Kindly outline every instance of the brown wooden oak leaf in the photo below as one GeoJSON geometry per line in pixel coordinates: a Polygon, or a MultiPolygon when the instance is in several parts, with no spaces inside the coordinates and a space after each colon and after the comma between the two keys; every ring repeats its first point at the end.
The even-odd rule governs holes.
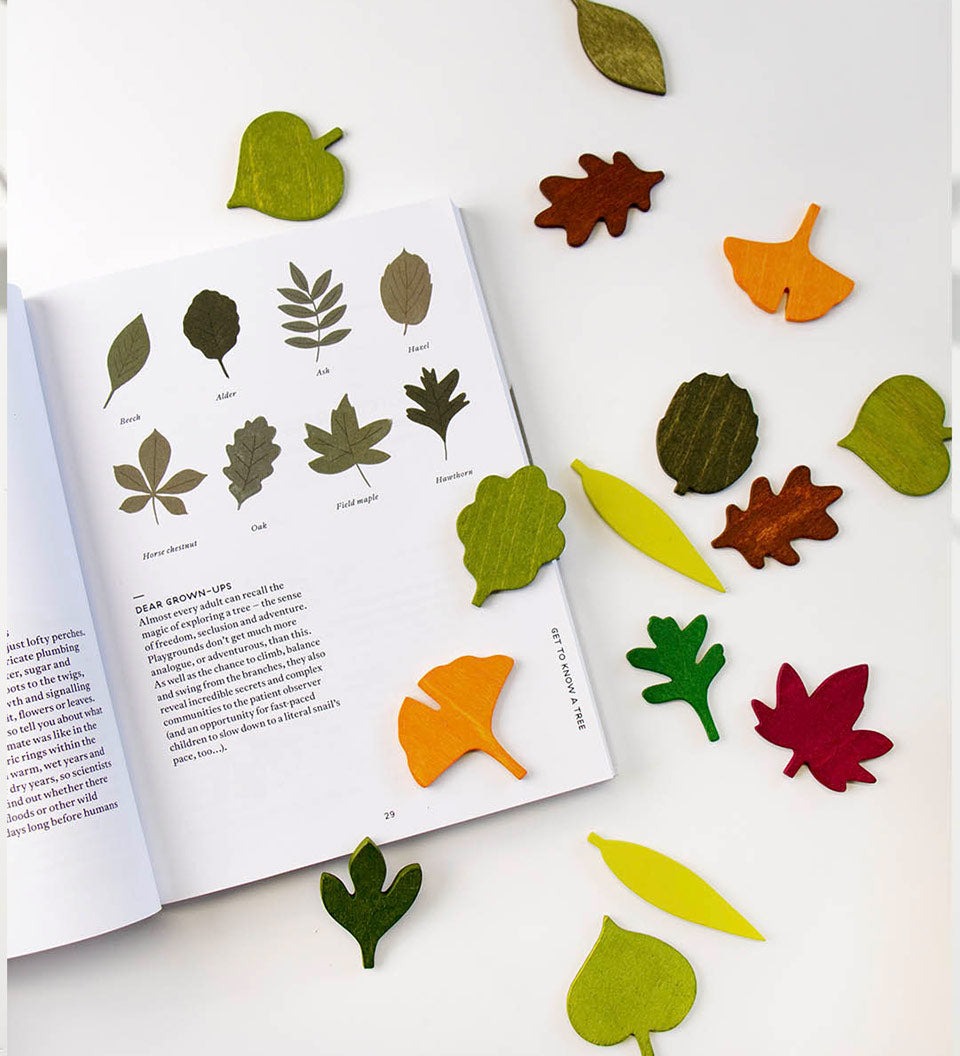
{"type": "Polygon", "coordinates": [[[650,208],[650,189],[664,178],[663,171],[646,171],[636,167],[626,154],[618,151],[613,156],[612,164],[588,152],[580,156],[579,165],[588,173],[586,177],[549,176],[540,181],[540,190],[552,204],[535,217],[535,224],[541,228],[564,227],[570,247],[583,245],[598,222],[605,221],[610,236],[619,236],[625,231],[629,207],[635,207],[645,212],[650,208]]]}
{"type": "Polygon", "coordinates": [[[752,483],[749,504],[745,511],[732,504],[726,508],[726,529],[710,544],[715,548],[731,547],[738,550],[753,568],[763,568],[765,557],[770,556],[785,565],[796,565],[800,557],[790,544],[792,540],[803,538],[818,540],[830,539],[838,533],[838,526],[825,509],[843,494],[840,486],[817,486],[812,484],[810,468],[800,465],[790,472],[779,494],[773,493],[767,477],[759,477],[752,483]]]}

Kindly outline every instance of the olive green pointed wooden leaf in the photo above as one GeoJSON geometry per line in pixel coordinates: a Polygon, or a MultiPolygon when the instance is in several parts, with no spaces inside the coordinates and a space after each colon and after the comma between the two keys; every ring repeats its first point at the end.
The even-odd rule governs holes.
{"type": "Polygon", "coordinates": [[[945,408],[943,400],[933,388],[918,376],[900,375],[885,380],[869,395],[861,408],[852,431],[837,444],[854,452],[890,486],[903,494],[918,496],[934,492],[945,482],[950,470],[950,456],[943,444],[952,437],[952,428],[944,426],[945,408]]]}
{"type": "Polygon", "coordinates": [[[227,208],[249,207],[278,218],[290,220],[310,220],[326,215],[337,203],[343,194],[344,176],[341,162],[326,149],[342,137],[343,131],[336,126],[321,137],[313,138],[308,124],[300,117],[289,112],[273,111],[259,116],[247,126],[241,141],[235,187],[227,208]]]}
{"type": "Polygon", "coordinates": [[[624,86],[662,96],[666,90],[663,63],[657,42],[643,23],[624,11],[589,0],[572,0],[577,8],[579,34],[584,50],[596,68],[608,78],[624,86]]]}
{"type": "Polygon", "coordinates": [[[142,313],[120,330],[110,347],[107,358],[107,367],[111,388],[103,407],[106,408],[117,389],[136,376],[145,364],[150,352],[150,340],[142,313]]]}

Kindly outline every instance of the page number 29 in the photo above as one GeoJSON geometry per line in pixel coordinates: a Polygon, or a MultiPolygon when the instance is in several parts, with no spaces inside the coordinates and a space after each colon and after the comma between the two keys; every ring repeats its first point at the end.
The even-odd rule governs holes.
{"type": "Polygon", "coordinates": [[[391,810],[386,810],[388,811],[384,811],[384,820],[391,820],[395,818],[395,811],[391,810]]]}

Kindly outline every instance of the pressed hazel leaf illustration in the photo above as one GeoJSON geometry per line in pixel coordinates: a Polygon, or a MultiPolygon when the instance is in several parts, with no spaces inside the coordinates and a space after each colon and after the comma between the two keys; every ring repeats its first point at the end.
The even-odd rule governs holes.
{"type": "Polygon", "coordinates": [[[723,645],[713,644],[698,663],[697,656],[707,632],[707,617],[701,614],[682,630],[672,617],[663,618],[651,617],[646,628],[656,648],[634,648],[627,653],[627,660],[632,666],[668,676],[670,681],[645,688],[642,696],[650,703],[657,704],[669,701],[684,700],[690,704],[700,719],[710,741],[718,741],[719,735],[709,709],[707,694],[710,683],[725,663],[723,645]]]}
{"type": "Polygon", "coordinates": [[[676,949],[655,937],[622,929],[609,917],[605,915],[599,938],[571,985],[567,998],[568,1019],[579,1035],[595,1045],[613,1046],[633,1034],[644,1056],[655,1056],[649,1033],[671,1030],[680,1024],[694,1003],[697,986],[693,967],[676,949]]]}
{"type": "Polygon", "coordinates": [[[331,412],[331,430],[327,432],[306,422],[307,436],[305,440],[306,446],[322,456],[309,462],[310,469],[322,474],[337,474],[356,466],[365,484],[370,485],[360,466],[385,462],[391,455],[374,447],[388,434],[392,426],[391,419],[376,420],[360,428],[356,412],[345,393],[337,408],[331,412]]]}
{"type": "Polygon", "coordinates": [[[465,548],[464,564],[477,583],[472,603],[480,607],[492,591],[522,588],[532,581],[542,565],[558,557],[564,549],[565,538],[558,525],[565,512],[565,501],[561,494],[549,488],[545,474],[539,467],[530,465],[520,468],[509,478],[492,475],[484,478],[477,487],[474,502],[463,509],[457,519],[457,533],[465,548]]]}
{"type": "Polygon", "coordinates": [[[403,333],[406,334],[408,326],[421,323],[427,314],[432,294],[432,284],[428,266],[422,258],[403,249],[400,254],[386,268],[380,280],[381,301],[389,317],[404,326],[403,333]]]}
{"type": "Polygon", "coordinates": [[[183,332],[192,345],[203,353],[206,358],[218,361],[225,376],[229,377],[223,362],[224,357],[236,344],[240,326],[236,303],[230,298],[216,291],[203,290],[194,298],[183,319],[183,332]]]}
{"type": "Polygon", "coordinates": [[[279,310],[292,319],[281,324],[284,329],[295,332],[298,336],[288,337],[284,343],[297,348],[316,349],[316,361],[319,362],[320,348],[337,343],[342,340],[351,332],[349,328],[333,330],[321,337],[321,333],[340,321],[348,308],[345,304],[337,305],[344,290],[341,282],[328,291],[333,271],[328,270],[319,276],[311,286],[303,272],[290,261],[289,268],[294,288],[280,288],[276,290],[289,302],[278,306],[279,310]]]}
{"type": "Polygon", "coordinates": [[[262,415],[252,421],[247,420],[242,428],[237,429],[234,434],[234,442],[225,446],[230,465],[223,468],[223,472],[230,481],[229,490],[237,500],[239,509],[243,502],[261,490],[263,480],[273,472],[273,463],[282,449],[273,442],[277,429],[269,425],[262,415]]]}
{"type": "Polygon", "coordinates": [[[348,868],[355,891],[351,894],[339,878],[328,872],[321,873],[320,888],[322,902],[330,916],[356,939],[361,948],[363,968],[373,968],[377,944],[382,937],[410,908],[418,895],[422,881],[422,867],[416,863],[408,865],[399,870],[390,886],[384,892],[383,887],[386,876],[386,863],[380,850],[370,838],[365,838],[351,855],[348,868]]]}
{"type": "Polygon", "coordinates": [[[103,406],[106,408],[117,389],[136,376],[145,364],[150,350],[150,341],[142,313],[122,329],[111,344],[107,358],[107,366],[111,389],[103,406]]]}
{"type": "Polygon", "coordinates": [[[427,427],[437,433],[443,442],[445,461],[447,457],[446,433],[451,419],[469,403],[465,393],[453,394],[459,382],[459,371],[454,369],[438,382],[436,370],[423,367],[420,387],[409,384],[404,386],[407,396],[420,406],[407,408],[406,413],[410,420],[427,427]]]}
{"type": "Polygon", "coordinates": [[[608,78],[624,86],[653,94],[664,95],[666,90],[664,71],[659,47],[649,30],[636,18],[616,8],[585,0],[573,0],[578,12],[578,29],[583,49],[596,68],[608,78]]]}
{"type": "Polygon", "coordinates": [[[156,522],[159,524],[156,506],[158,500],[172,515],[183,515],[188,512],[184,503],[178,496],[195,489],[207,475],[192,469],[183,470],[174,474],[161,484],[167,470],[171,455],[170,443],[155,429],[141,444],[138,454],[140,468],[127,464],[113,466],[116,481],[121,487],[137,493],[124,500],[119,507],[125,513],[140,512],[150,501],[156,522]]]}

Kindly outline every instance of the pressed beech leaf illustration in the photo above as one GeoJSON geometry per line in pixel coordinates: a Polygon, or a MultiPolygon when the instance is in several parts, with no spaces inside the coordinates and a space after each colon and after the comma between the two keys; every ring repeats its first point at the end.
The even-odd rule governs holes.
{"type": "Polygon", "coordinates": [[[389,888],[383,890],[386,873],[386,864],[381,851],[370,838],[365,838],[356,849],[349,860],[348,869],[355,890],[351,894],[339,878],[328,872],[322,872],[320,883],[321,900],[329,915],[356,939],[360,946],[364,968],[373,968],[377,944],[382,937],[410,908],[418,895],[422,881],[422,867],[416,863],[408,865],[399,870],[389,888]]]}
{"type": "Polygon", "coordinates": [[[116,390],[137,375],[146,362],[150,349],[150,340],[142,313],[120,330],[110,347],[107,358],[107,366],[111,389],[103,406],[105,409],[116,390]]]}
{"type": "Polygon", "coordinates": [[[339,283],[327,292],[333,271],[328,270],[319,276],[311,287],[302,271],[290,261],[289,269],[296,288],[278,288],[277,292],[285,298],[288,303],[277,306],[280,311],[293,318],[283,323],[283,328],[301,335],[286,338],[285,343],[293,347],[315,349],[318,363],[321,347],[335,344],[342,340],[351,332],[350,328],[333,330],[321,337],[321,333],[341,320],[347,309],[345,303],[335,307],[343,292],[343,284],[339,283]]]}
{"type": "Polygon", "coordinates": [[[345,394],[337,407],[331,413],[331,428],[328,432],[306,422],[306,446],[322,456],[309,462],[310,469],[322,474],[337,474],[356,466],[365,484],[370,485],[360,466],[381,463],[390,457],[389,453],[374,448],[389,432],[392,426],[391,419],[379,419],[360,428],[355,410],[345,394]]]}
{"type": "Polygon", "coordinates": [[[194,298],[183,319],[183,332],[192,345],[203,353],[206,358],[218,360],[225,376],[229,377],[223,362],[224,357],[236,344],[240,326],[236,303],[230,297],[215,291],[203,290],[194,298]]]}
{"type": "Polygon", "coordinates": [[[194,490],[207,475],[192,469],[182,470],[172,475],[165,483],[161,483],[166,473],[171,457],[171,447],[166,438],[155,429],[141,444],[138,453],[139,469],[129,464],[113,466],[116,481],[123,488],[138,493],[125,499],[119,508],[124,512],[131,513],[141,511],[150,501],[155,520],[159,524],[156,505],[158,500],[172,515],[183,515],[188,512],[184,503],[176,496],[194,490]]]}
{"type": "Polygon", "coordinates": [[[635,207],[646,213],[650,207],[650,189],[665,177],[662,171],[646,171],[638,168],[625,153],[618,151],[613,156],[613,163],[608,163],[589,152],[580,156],[579,163],[587,173],[586,177],[549,176],[540,181],[540,190],[552,204],[536,216],[534,222],[540,228],[561,227],[565,229],[569,246],[580,246],[586,241],[596,224],[604,220],[610,236],[619,236],[625,231],[629,208],[635,207]]]}
{"type": "Polygon", "coordinates": [[[663,618],[651,617],[646,627],[655,648],[634,648],[625,655],[632,666],[668,676],[670,681],[645,688],[642,696],[650,703],[657,704],[669,701],[684,700],[690,704],[700,719],[710,741],[718,741],[719,735],[709,709],[707,694],[710,684],[725,662],[723,645],[713,644],[698,663],[697,656],[707,633],[707,617],[700,615],[682,629],[672,617],[663,618]]]}
{"type": "Polygon", "coordinates": [[[420,406],[407,408],[406,415],[410,420],[427,427],[437,433],[443,442],[445,461],[447,457],[446,433],[451,419],[469,403],[465,393],[453,394],[459,382],[459,370],[453,369],[444,378],[438,381],[436,370],[423,367],[421,375],[421,386],[408,384],[404,386],[407,396],[420,406]]]}
{"type": "Polygon", "coordinates": [[[487,657],[462,656],[450,663],[431,669],[417,684],[439,707],[432,707],[407,696],[401,706],[398,719],[398,736],[414,779],[423,787],[430,785],[436,778],[468,751],[476,750],[488,754],[521,780],[527,772],[499,743],[492,732],[492,716],[500,693],[514,663],[512,658],[500,654],[487,657]]]}
{"type": "Polygon", "coordinates": [[[786,663],[781,666],[778,677],[776,705],[773,709],[757,699],[751,702],[758,721],[757,732],[770,743],[793,750],[793,754],[783,773],[793,778],[804,762],[819,782],[834,791],[844,792],[849,782],[875,783],[876,777],[859,764],[863,761],[883,756],[893,747],[893,742],[883,734],[870,730],[852,728],[863,710],[868,677],[868,666],[864,664],[842,670],[828,677],[813,693],[808,695],[802,680],[792,666],[786,663]]]}
{"type": "Polygon", "coordinates": [[[663,63],[657,42],[644,24],[624,11],[588,0],[572,0],[577,8],[579,34],[583,48],[593,65],[608,78],[624,86],[653,94],[664,95],[666,90],[663,63]]]}
{"type": "Polygon", "coordinates": [[[403,250],[386,268],[380,280],[380,294],[383,305],[390,318],[404,326],[403,333],[406,334],[408,326],[418,324],[423,321],[429,308],[432,292],[432,283],[428,266],[422,257],[403,250]]]}
{"type": "Polygon", "coordinates": [[[779,494],[773,493],[768,478],[761,476],[752,483],[748,508],[744,511],[732,504],[726,507],[726,529],[710,544],[715,548],[731,547],[738,550],[753,568],[763,568],[766,556],[770,556],[785,565],[796,565],[800,559],[790,542],[797,539],[828,540],[838,533],[838,525],[825,510],[843,494],[840,486],[817,486],[812,484],[810,468],[799,465],[790,472],[779,494]]]}
{"type": "Polygon", "coordinates": [[[282,449],[273,442],[277,430],[268,424],[265,417],[260,416],[251,421],[247,420],[234,434],[234,443],[225,445],[229,463],[222,471],[230,481],[229,490],[237,500],[239,508],[246,499],[258,493],[262,488],[263,480],[273,472],[273,463],[282,449]]]}

